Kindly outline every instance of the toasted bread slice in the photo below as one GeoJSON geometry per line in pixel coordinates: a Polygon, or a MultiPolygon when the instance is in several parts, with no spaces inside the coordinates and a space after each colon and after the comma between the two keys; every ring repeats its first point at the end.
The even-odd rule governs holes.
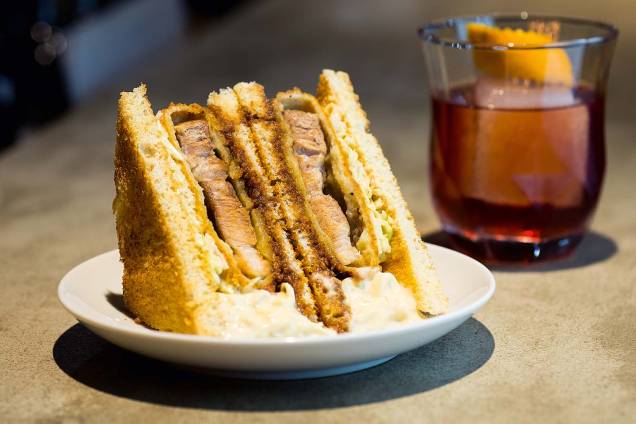
{"type": "MultiPolygon", "coordinates": [[[[175,126],[187,121],[200,120],[207,123],[211,140],[216,152],[231,171],[236,166],[232,161],[222,136],[218,131],[218,126],[208,109],[196,104],[187,105],[183,104],[171,104],[170,106],[158,112],[157,116],[166,130],[170,141],[179,150],[180,145],[176,135],[175,126]]],[[[244,291],[252,289],[264,289],[273,291],[274,287],[271,273],[263,278],[251,278],[242,272],[241,265],[237,260],[235,255],[228,243],[222,243],[221,247],[228,262],[229,268],[225,275],[228,280],[244,291]]],[[[253,209],[253,204],[246,193],[240,173],[230,171],[230,180],[242,205],[250,215],[251,225],[256,230],[257,246],[263,256],[271,256],[271,240],[264,232],[259,230],[258,226],[261,222],[261,218],[257,216],[259,212],[253,209]]],[[[196,180],[189,166],[187,172],[192,174],[191,178],[196,180]]]]}
{"type": "Polygon", "coordinates": [[[443,291],[433,264],[416,228],[413,218],[401,193],[396,180],[377,140],[370,132],[369,123],[351,83],[348,73],[324,70],[320,76],[317,91],[317,98],[335,132],[337,146],[348,160],[347,168],[353,171],[349,175],[362,190],[353,192],[362,216],[369,240],[368,248],[357,246],[371,265],[375,265],[376,256],[383,270],[394,274],[398,281],[413,292],[419,311],[429,315],[438,315],[447,311],[448,301],[443,291]]]}
{"type": "Polygon", "coordinates": [[[114,165],[116,194],[113,204],[121,258],[124,267],[123,278],[124,300],[128,309],[145,323],[155,329],[185,333],[206,334],[206,310],[215,291],[233,289],[221,276],[230,268],[223,252],[223,243],[216,234],[207,217],[201,190],[188,171],[183,156],[170,141],[168,134],[154,114],[146,95],[146,87],[142,85],[131,92],[121,92],[117,121],[117,133],[114,165]]]}
{"type": "Polygon", "coordinates": [[[294,289],[297,305],[300,311],[311,320],[318,321],[318,316],[316,307],[308,280],[298,259],[286,228],[282,225],[284,219],[279,202],[275,196],[262,161],[258,153],[250,126],[244,114],[236,94],[230,87],[211,93],[208,98],[208,106],[215,118],[230,156],[239,168],[245,182],[245,190],[262,219],[264,228],[271,240],[272,252],[273,278],[277,285],[284,281],[289,282],[294,289]]]}

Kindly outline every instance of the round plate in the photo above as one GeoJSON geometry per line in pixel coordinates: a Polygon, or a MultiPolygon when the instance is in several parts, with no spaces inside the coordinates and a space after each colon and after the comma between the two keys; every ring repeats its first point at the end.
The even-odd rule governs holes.
{"type": "Polygon", "coordinates": [[[403,324],[379,331],[303,338],[261,339],[239,339],[227,340],[206,336],[198,336],[156,331],[136,323],[127,313],[123,305],[121,280],[123,271],[117,249],[83,262],[65,275],[58,287],[58,296],[65,308],[94,333],[119,346],[149,357],[200,369],[217,374],[247,378],[278,379],[312,378],[347,373],[378,365],[398,355],[426,344],[446,334],[460,325],[491,298],[495,289],[494,277],[489,270],[478,262],[453,250],[429,244],[428,248],[450,300],[450,309],[447,314],[413,323],[403,324]]]}

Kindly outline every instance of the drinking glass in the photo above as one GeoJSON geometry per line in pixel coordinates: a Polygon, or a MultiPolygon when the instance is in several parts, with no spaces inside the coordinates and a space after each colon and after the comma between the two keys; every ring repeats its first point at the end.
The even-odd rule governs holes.
{"type": "Polygon", "coordinates": [[[586,231],[599,199],[605,168],[604,113],[608,72],[618,32],[615,27],[603,23],[571,18],[529,15],[525,12],[518,15],[498,15],[459,17],[428,23],[419,30],[427,63],[428,79],[432,101],[432,117],[430,179],[434,206],[444,230],[459,249],[486,262],[530,262],[564,257],[573,252],[586,231]]]}

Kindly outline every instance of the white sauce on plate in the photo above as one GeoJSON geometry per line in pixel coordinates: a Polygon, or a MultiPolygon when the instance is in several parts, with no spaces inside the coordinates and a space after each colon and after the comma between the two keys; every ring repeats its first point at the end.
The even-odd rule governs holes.
{"type": "Polygon", "coordinates": [[[358,279],[351,277],[343,280],[343,288],[347,301],[352,309],[352,316],[350,327],[350,332],[361,332],[381,329],[406,322],[422,319],[416,308],[416,303],[410,291],[398,283],[393,274],[379,271],[370,271],[366,278],[358,279]]]}
{"type": "Polygon", "coordinates": [[[218,332],[217,335],[225,339],[238,338],[277,338],[336,334],[336,332],[319,323],[313,322],[299,312],[296,307],[293,287],[288,284],[282,284],[280,292],[273,293],[263,290],[256,290],[246,293],[218,293],[218,302],[212,313],[211,319],[218,332]]]}
{"type": "MultiPolygon", "coordinates": [[[[272,293],[261,289],[246,293],[218,293],[216,306],[210,316],[219,337],[226,339],[241,338],[269,338],[306,337],[337,334],[320,323],[313,322],[299,312],[296,307],[293,288],[288,284],[283,284],[280,292],[272,293]]],[[[363,269],[354,277],[343,279],[343,289],[347,302],[351,308],[352,314],[350,325],[350,332],[362,332],[381,329],[406,322],[422,319],[416,309],[416,303],[410,291],[399,284],[392,274],[373,269],[363,269]]]]}

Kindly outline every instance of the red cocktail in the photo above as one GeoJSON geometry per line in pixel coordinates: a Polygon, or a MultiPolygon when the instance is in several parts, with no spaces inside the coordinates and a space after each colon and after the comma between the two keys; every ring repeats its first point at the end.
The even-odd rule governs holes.
{"type": "Polygon", "coordinates": [[[434,204],[444,228],[463,249],[481,258],[511,261],[531,261],[540,253],[556,257],[569,254],[583,235],[598,201],[605,167],[603,98],[594,94],[589,88],[579,87],[573,90],[561,88],[550,89],[515,86],[499,87],[496,82],[481,79],[478,83],[452,89],[447,98],[433,98],[433,122],[431,153],[431,179],[434,204]],[[535,252],[538,244],[541,251],[535,252]]]}

